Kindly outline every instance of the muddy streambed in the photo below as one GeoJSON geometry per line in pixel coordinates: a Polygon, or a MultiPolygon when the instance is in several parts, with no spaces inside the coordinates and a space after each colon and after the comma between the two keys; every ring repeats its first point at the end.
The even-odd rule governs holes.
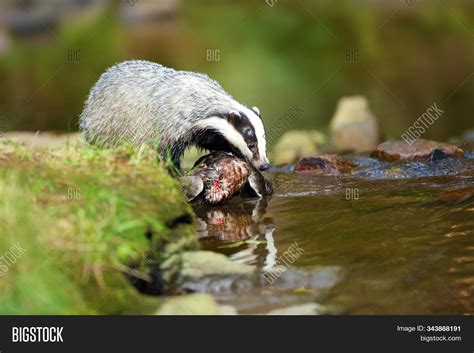
{"type": "Polygon", "coordinates": [[[234,306],[239,313],[265,313],[270,311],[296,313],[391,314],[474,314],[474,157],[468,154],[467,159],[459,160],[448,158],[437,162],[383,163],[367,157],[351,157],[359,166],[349,175],[316,175],[309,173],[293,173],[290,168],[278,170],[268,174],[274,185],[275,195],[258,200],[236,197],[226,204],[218,206],[194,205],[197,216],[196,226],[202,248],[225,254],[233,261],[257,265],[261,270],[269,270],[271,275],[261,276],[259,284],[237,280],[223,289],[221,285],[208,284],[206,291],[212,292],[220,303],[234,306]]]}

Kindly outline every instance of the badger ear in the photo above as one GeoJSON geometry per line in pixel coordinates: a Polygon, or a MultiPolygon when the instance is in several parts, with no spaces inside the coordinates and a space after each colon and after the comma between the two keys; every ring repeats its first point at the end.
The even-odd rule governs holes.
{"type": "Polygon", "coordinates": [[[238,111],[234,110],[233,110],[229,112],[227,116],[227,120],[232,124],[234,124],[238,122],[242,118],[240,113],[238,111]]]}
{"type": "Polygon", "coordinates": [[[256,107],[252,107],[251,110],[256,114],[259,116],[260,116],[260,112],[258,108],[256,107]]]}

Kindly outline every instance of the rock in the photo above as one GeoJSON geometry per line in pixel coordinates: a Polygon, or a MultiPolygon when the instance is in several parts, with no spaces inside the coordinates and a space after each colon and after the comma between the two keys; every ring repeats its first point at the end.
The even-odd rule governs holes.
{"type": "Polygon", "coordinates": [[[350,97],[344,97],[339,100],[335,114],[332,119],[330,125],[331,136],[330,143],[332,147],[339,151],[351,151],[358,152],[373,151],[379,141],[379,129],[375,118],[369,108],[367,99],[362,96],[352,96],[350,97]]]}
{"type": "Polygon", "coordinates": [[[448,143],[455,144],[465,152],[465,158],[473,158],[472,154],[474,153],[474,129],[469,129],[460,135],[455,137],[451,137],[451,138],[447,140],[448,143]]]}
{"type": "Polygon", "coordinates": [[[228,305],[224,306],[218,304],[212,295],[203,293],[194,294],[172,297],[167,298],[156,313],[156,315],[236,315],[238,311],[233,307],[228,305]]]}
{"type": "Polygon", "coordinates": [[[219,305],[219,315],[236,315],[238,314],[237,310],[234,306],[230,305],[219,305]]]}
{"type": "Polygon", "coordinates": [[[316,303],[308,303],[304,304],[296,305],[283,308],[279,309],[275,309],[267,313],[267,315],[316,315],[325,313],[326,311],[324,307],[316,303]]]}
{"type": "Polygon", "coordinates": [[[229,291],[240,284],[247,286],[253,286],[255,281],[258,277],[255,266],[230,261],[225,255],[216,253],[211,251],[190,251],[174,256],[167,260],[159,267],[162,274],[162,280],[170,284],[166,293],[182,293],[199,292],[216,293],[229,291]]]}
{"type": "Polygon", "coordinates": [[[344,270],[338,266],[323,266],[310,270],[300,270],[292,268],[287,268],[283,267],[279,268],[276,266],[264,272],[263,277],[267,283],[271,285],[273,289],[284,290],[284,291],[298,288],[308,290],[330,289],[340,282],[344,276],[344,270]]]}
{"type": "Polygon", "coordinates": [[[419,161],[433,161],[449,157],[460,158],[464,158],[464,151],[456,146],[456,145],[421,139],[419,139],[414,141],[411,145],[402,140],[394,141],[387,141],[377,146],[375,151],[372,156],[376,157],[382,161],[410,160],[419,161]]]}
{"type": "Polygon", "coordinates": [[[250,265],[242,264],[230,261],[225,255],[209,251],[194,251],[190,252],[186,252],[182,254],[182,265],[180,273],[181,276],[187,279],[193,280],[197,280],[207,276],[217,276],[240,275],[251,274],[255,271],[255,267],[250,265]]]}
{"type": "Polygon", "coordinates": [[[318,174],[332,174],[351,173],[356,166],[354,163],[339,156],[330,154],[323,155],[312,157],[306,157],[302,159],[296,164],[295,169],[296,172],[310,172],[318,174]]]}
{"type": "MultiPolygon", "coordinates": [[[[474,151],[474,129],[470,129],[470,130],[465,131],[463,135],[462,136],[462,142],[460,146],[464,151],[468,152],[472,155],[474,151]]],[[[472,158],[471,155],[470,158],[472,158]]]]}
{"type": "Polygon", "coordinates": [[[326,137],[320,132],[315,130],[305,131],[294,130],[287,132],[280,138],[273,151],[274,153],[274,163],[277,165],[292,163],[305,156],[309,155],[313,155],[318,152],[319,147],[326,142],[326,137]]]}
{"type": "Polygon", "coordinates": [[[462,140],[467,143],[474,144],[474,129],[470,129],[466,131],[465,131],[462,136],[462,140]]]}
{"type": "MultiPolygon", "coordinates": [[[[186,246],[187,240],[187,236],[181,241],[176,241],[171,244],[167,244],[166,249],[162,250],[163,254],[164,260],[154,274],[158,279],[160,287],[159,293],[176,294],[195,292],[214,292],[218,291],[222,288],[229,288],[238,280],[246,281],[253,280],[257,273],[255,266],[233,262],[224,255],[210,251],[183,251],[186,246]]],[[[163,247],[159,243],[154,246],[163,247]]]]}

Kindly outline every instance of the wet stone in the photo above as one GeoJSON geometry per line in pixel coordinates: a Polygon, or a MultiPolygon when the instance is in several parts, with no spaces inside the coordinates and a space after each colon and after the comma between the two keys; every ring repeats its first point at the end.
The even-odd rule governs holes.
{"type": "Polygon", "coordinates": [[[470,129],[466,131],[465,131],[462,136],[462,140],[467,143],[474,144],[474,129],[470,129]]]}
{"type": "Polygon", "coordinates": [[[328,289],[333,287],[344,277],[344,272],[342,268],[338,266],[323,266],[309,271],[304,271],[296,269],[290,268],[276,269],[268,271],[262,275],[266,279],[266,284],[271,284],[275,288],[282,290],[287,290],[292,288],[323,289],[328,289]],[[274,282],[271,281],[275,278],[274,282]],[[277,271],[275,275],[275,270],[277,271]]]}
{"type": "Polygon", "coordinates": [[[433,161],[444,159],[449,157],[458,158],[464,158],[464,151],[457,146],[452,144],[443,143],[429,140],[419,139],[410,144],[402,140],[394,141],[387,141],[378,145],[373,155],[375,157],[382,161],[433,161]]]}
{"type": "Polygon", "coordinates": [[[330,143],[336,151],[346,151],[361,152],[372,151],[376,146],[379,141],[379,129],[377,120],[369,108],[369,104],[367,98],[360,96],[352,96],[348,97],[342,97],[338,102],[336,111],[330,123],[330,132],[331,130],[330,143]]]}
{"type": "Polygon", "coordinates": [[[279,165],[290,163],[291,165],[303,157],[309,155],[313,155],[319,153],[320,147],[326,142],[326,138],[324,134],[316,130],[305,131],[295,130],[291,130],[283,134],[274,148],[274,164],[279,165]]]}
{"type": "Polygon", "coordinates": [[[275,309],[267,313],[267,315],[279,315],[277,316],[286,315],[317,315],[326,313],[325,307],[317,303],[307,303],[305,304],[295,305],[284,308],[279,309],[275,309]]]}
{"type": "Polygon", "coordinates": [[[306,157],[302,159],[296,164],[295,169],[296,172],[310,172],[320,174],[334,174],[351,173],[356,166],[354,163],[339,156],[335,155],[326,154],[322,155],[313,157],[306,157]]]}
{"type": "Polygon", "coordinates": [[[224,305],[219,305],[212,295],[204,293],[195,293],[193,294],[170,297],[166,298],[155,315],[236,315],[237,311],[232,306],[224,305]]]}

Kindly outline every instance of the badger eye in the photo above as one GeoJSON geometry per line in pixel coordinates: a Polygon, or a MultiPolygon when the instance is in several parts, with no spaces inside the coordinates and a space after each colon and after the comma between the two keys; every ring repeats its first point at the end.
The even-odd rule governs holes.
{"type": "Polygon", "coordinates": [[[248,128],[246,130],[245,128],[243,132],[246,137],[253,137],[253,133],[252,129],[248,128]]]}

